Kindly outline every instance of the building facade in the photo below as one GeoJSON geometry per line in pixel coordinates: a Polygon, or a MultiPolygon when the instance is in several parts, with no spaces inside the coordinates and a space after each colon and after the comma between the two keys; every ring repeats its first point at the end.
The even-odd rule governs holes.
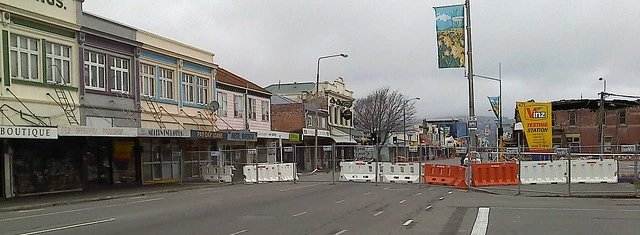
{"type": "MultiPolygon", "coordinates": [[[[564,147],[571,148],[572,152],[597,153],[600,151],[600,135],[599,100],[561,100],[552,102],[553,144],[556,147],[564,147]]],[[[640,103],[637,101],[619,100],[606,100],[604,105],[605,117],[603,125],[604,135],[604,153],[620,153],[619,145],[631,145],[640,143],[640,103]]]]}
{"type": "Polygon", "coordinates": [[[273,130],[291,133],[300,136],[300,139],[290,138],[289,143],[295,145],[308,146],[306,147],[297,148],[296,155],[296,162],[300,170],[312,170],[319,166],[324,166],[328,165],[330,155],[321,148],[318,152],[318,158],[315,158],[315,149],[310,146],[315,146],[316,131],[317,129],[318,146],[327,146],[335,143],[330,133],[329,118],[329,113],[323,110],[318,110],[311,105],[296,101],[276,94],[272,96],[271,102],[272,116],[272,126],[273,130]],[[318,117],[316,120],[316,112],[318,117]]]}

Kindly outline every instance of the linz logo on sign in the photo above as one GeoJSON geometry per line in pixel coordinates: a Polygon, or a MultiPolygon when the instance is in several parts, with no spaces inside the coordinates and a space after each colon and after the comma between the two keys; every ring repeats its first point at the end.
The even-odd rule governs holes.
{"type": "Polygon", "coordinates": [[[543,119],[547,118],[548,112],[548,110],[546,110],[546,107],[540,106],[538,107],[527,107],[526,110],[526,115],[527,119],[543,119]]]}

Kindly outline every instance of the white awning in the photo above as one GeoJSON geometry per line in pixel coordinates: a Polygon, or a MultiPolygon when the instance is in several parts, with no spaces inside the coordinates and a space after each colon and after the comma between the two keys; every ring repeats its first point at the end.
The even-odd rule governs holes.
{"type": "Polygon", "coordinates": [[[350,143],[354,144],[357,143],[354,138],[347,136],[331,136],[332,139],[337,143],[350,143]]]}

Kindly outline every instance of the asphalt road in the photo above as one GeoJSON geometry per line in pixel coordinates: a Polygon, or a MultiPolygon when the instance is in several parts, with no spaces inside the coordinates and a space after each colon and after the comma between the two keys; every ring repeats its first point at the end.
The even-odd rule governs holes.
{"type": "Polygon", "coordinates": [[[474,229],[481,234],[637,234],[640,230],[640,200],[544,198],[511,197],[464,191],[436,186],[405,185],[339,182],[335,185],[316,182],[302,182],[297,184],[287,183],[273,183],[254,185],[236,185],[176,192],[44,208],[35,210],[0,213],[0,234],[232,234],[470,234],[474,229]]]}

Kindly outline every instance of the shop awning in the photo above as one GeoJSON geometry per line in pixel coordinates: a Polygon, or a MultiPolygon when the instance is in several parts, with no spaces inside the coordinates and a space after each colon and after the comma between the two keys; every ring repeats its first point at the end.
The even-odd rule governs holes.
{"type": "Polygon", "coordinates": [[[355,144],[356,142],[354,138],[347,136],[331,136],[332,139],[337,143],[348,143],[355,144]]]}
{"type": "Polygon", "coordinates": [[[345,134],[343,135],[347,135],[351,134],[351,136],[358,137],[365,136],[363,132],[359,130],[353,129],[347,128],[343,127],[334,126],[332,127],[332,131],[333,133],[333,129],[338,129],[336,130],[345,134]]]}

